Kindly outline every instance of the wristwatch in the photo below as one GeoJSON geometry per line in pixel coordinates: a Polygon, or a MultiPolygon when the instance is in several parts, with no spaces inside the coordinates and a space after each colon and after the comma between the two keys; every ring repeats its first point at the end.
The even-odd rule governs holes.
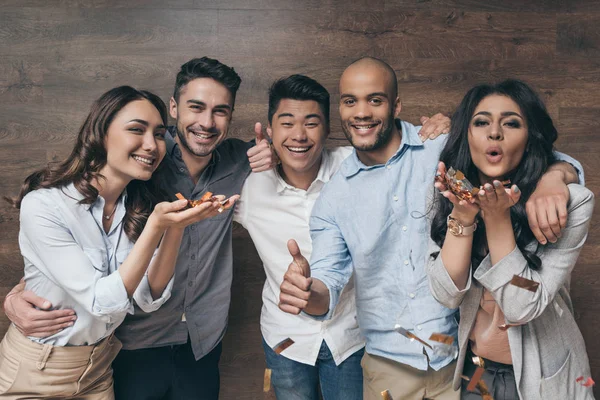
{"type": "Polygon", "coordinates": [[[469,226],[464,226],[459,220],[455,218],[450,215],[448,215],[447,219],[447,223],[448,229],[451,234],[455,236],[468,236],[472,235],[475,231],[477,227],[477,223],[475,222],[469,226]]]}

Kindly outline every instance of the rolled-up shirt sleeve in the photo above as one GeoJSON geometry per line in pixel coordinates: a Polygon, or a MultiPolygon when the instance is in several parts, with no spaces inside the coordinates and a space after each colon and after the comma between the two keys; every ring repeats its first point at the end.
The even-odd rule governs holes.
{"type": "Polygon", "coordinates": [[[577,160],[566,154],[556,151],[553,152],[555,159],[560,162],[564,162],[568,163],[574,167],[578,175],[579,183],[580,185],[585,186],[585,180],[584,171],[582,166],[577,160]]]}
{"type": "Polygon", "coordinates": [[[329,290],[330,300],[328,313],[321,316],[310,316],[316,319],[323,320],[331,318],[344,288],[352,275],[352,260],[341,230],[335,221],[333,209],[327,201],[326,197],[322,194],[316,202],[310,220],[310,232],[313,246],[310,265],[312,278],[322,281],[329,290]]]}
{"type": "Polygon", "coordinates": [[[58,211],[47,197],[33,192],[24,198],[21,204],[19,242],[23,256],[48,279],[68,293],[72,299],[93,315],[108,323],[116,322],[128,312],[133,313],[133,305],[127,294],[123,281],[118,271],[108,274],[108,260],[104,249],[83,248],[75,241],[70,231],[62,220],[58,211]]]}
{"type": "Polygon", "coordinates": [[[174,280],[174,275],[170,280],[159,298],[154,299],[151,293],[151,289],[147,272],[140,282],[138,287],[134,293],[133,298],[142,311],[149,313],[157,310],[171,297],[174,280]]]}

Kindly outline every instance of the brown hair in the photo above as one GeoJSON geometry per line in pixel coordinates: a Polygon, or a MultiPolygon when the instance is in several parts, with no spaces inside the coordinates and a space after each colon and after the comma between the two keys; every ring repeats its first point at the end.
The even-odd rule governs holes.
{"type": "MultiPolygon", "coordinates": [[[[50,164],[46,167],[35,172],[27,177],[21,187],[19,195],[14,198],[5,197],[15,208],[19,208],[22,200],[26,194],[36,189],[61,187],[73,183],[76,188],[84,197],[79,204],[91,204],[96,201],[99,192],[92,184],[93,180],[105,178],[98,172],[106,165],[107,155],[104,143],[108,129],[116,114],[128,104],[137,100],[146,100],[153,104],[159,112],[164,125],[167,125],[167,110],[163,101],[157,96],[147,91],[139,90],[129,86],[121,86],[109,90],[94,102],[86,119],[80,129],[72,152],[64,161],[50,164]]],[[[159,190],[153,178],[147,182],[136,180],[132,180],[127,186],[126,214],[123,221],[124,231],[130,240],[135,241],[140,235],[155,204],[164,197],[159,190]]]]}

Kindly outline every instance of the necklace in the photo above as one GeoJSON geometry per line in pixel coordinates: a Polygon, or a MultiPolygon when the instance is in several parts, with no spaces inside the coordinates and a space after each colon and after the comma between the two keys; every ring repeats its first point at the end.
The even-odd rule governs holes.
{"type": "Polygon", "coordinates": [[[108,215],[107,216],[103,216],[104,219],[108,220],[112,217],[116,210],[117,206],[117,204],[115,204],[115,205],[112,212],[108,215]]]}

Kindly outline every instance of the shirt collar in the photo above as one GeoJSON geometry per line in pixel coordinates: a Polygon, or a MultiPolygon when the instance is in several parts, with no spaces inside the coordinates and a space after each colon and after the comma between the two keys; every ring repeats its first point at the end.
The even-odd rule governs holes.
{"type": "MultiPolygon", "coordinates": [[[[84,195],[75,187],[74,183],[69,183],[71,184],[66,185],[63,190],[67,196],[74,200],[74,201],[78,203],[84,199],[84,195]]],[[[99,194],[95,201],[90,204],[81,204],[85,209],[89,211],[91,209],[95,207],[101,202],[102,208],[104,204],[104,200],[99,194]]],[[[124,206],[127,199],[127,189],[125,188],[119,199],[118,204],[124,206]]]]}
{"type": "MultiPolygon", "coordinates": [[[[320,182],[324,184],[330,180],[332,173],[332,160],[328,149],[323,149],[321,163],[317,176],[309,188],[309,191],[316,182],[320,182]]],[[[274,169],[273,171],[277,178],[277,193],[280,193],[287,189],[296,191],[301,190],[287,183],[281,176],[278,170],[274,169]]]]}
{"type": "MultiPolygon", "coordinates": [[[[402,133],[402,140],[398,149],[392,157],[387,161],[385,165],[393,162],[401,156],[405,147],[422,147],[423,144],[418,134],[418,129],[413,125],[396,118],[395,123],[397,127],[402,133]]],[[[385,164],[383,164],[368,166],[362,163],[358,157],[355,149],[352,154],[348,158],[346,162],[342,165],[341,172],[347,179],[357,174],[362,170],[367,170],[380,167],[385,164]]]]}

